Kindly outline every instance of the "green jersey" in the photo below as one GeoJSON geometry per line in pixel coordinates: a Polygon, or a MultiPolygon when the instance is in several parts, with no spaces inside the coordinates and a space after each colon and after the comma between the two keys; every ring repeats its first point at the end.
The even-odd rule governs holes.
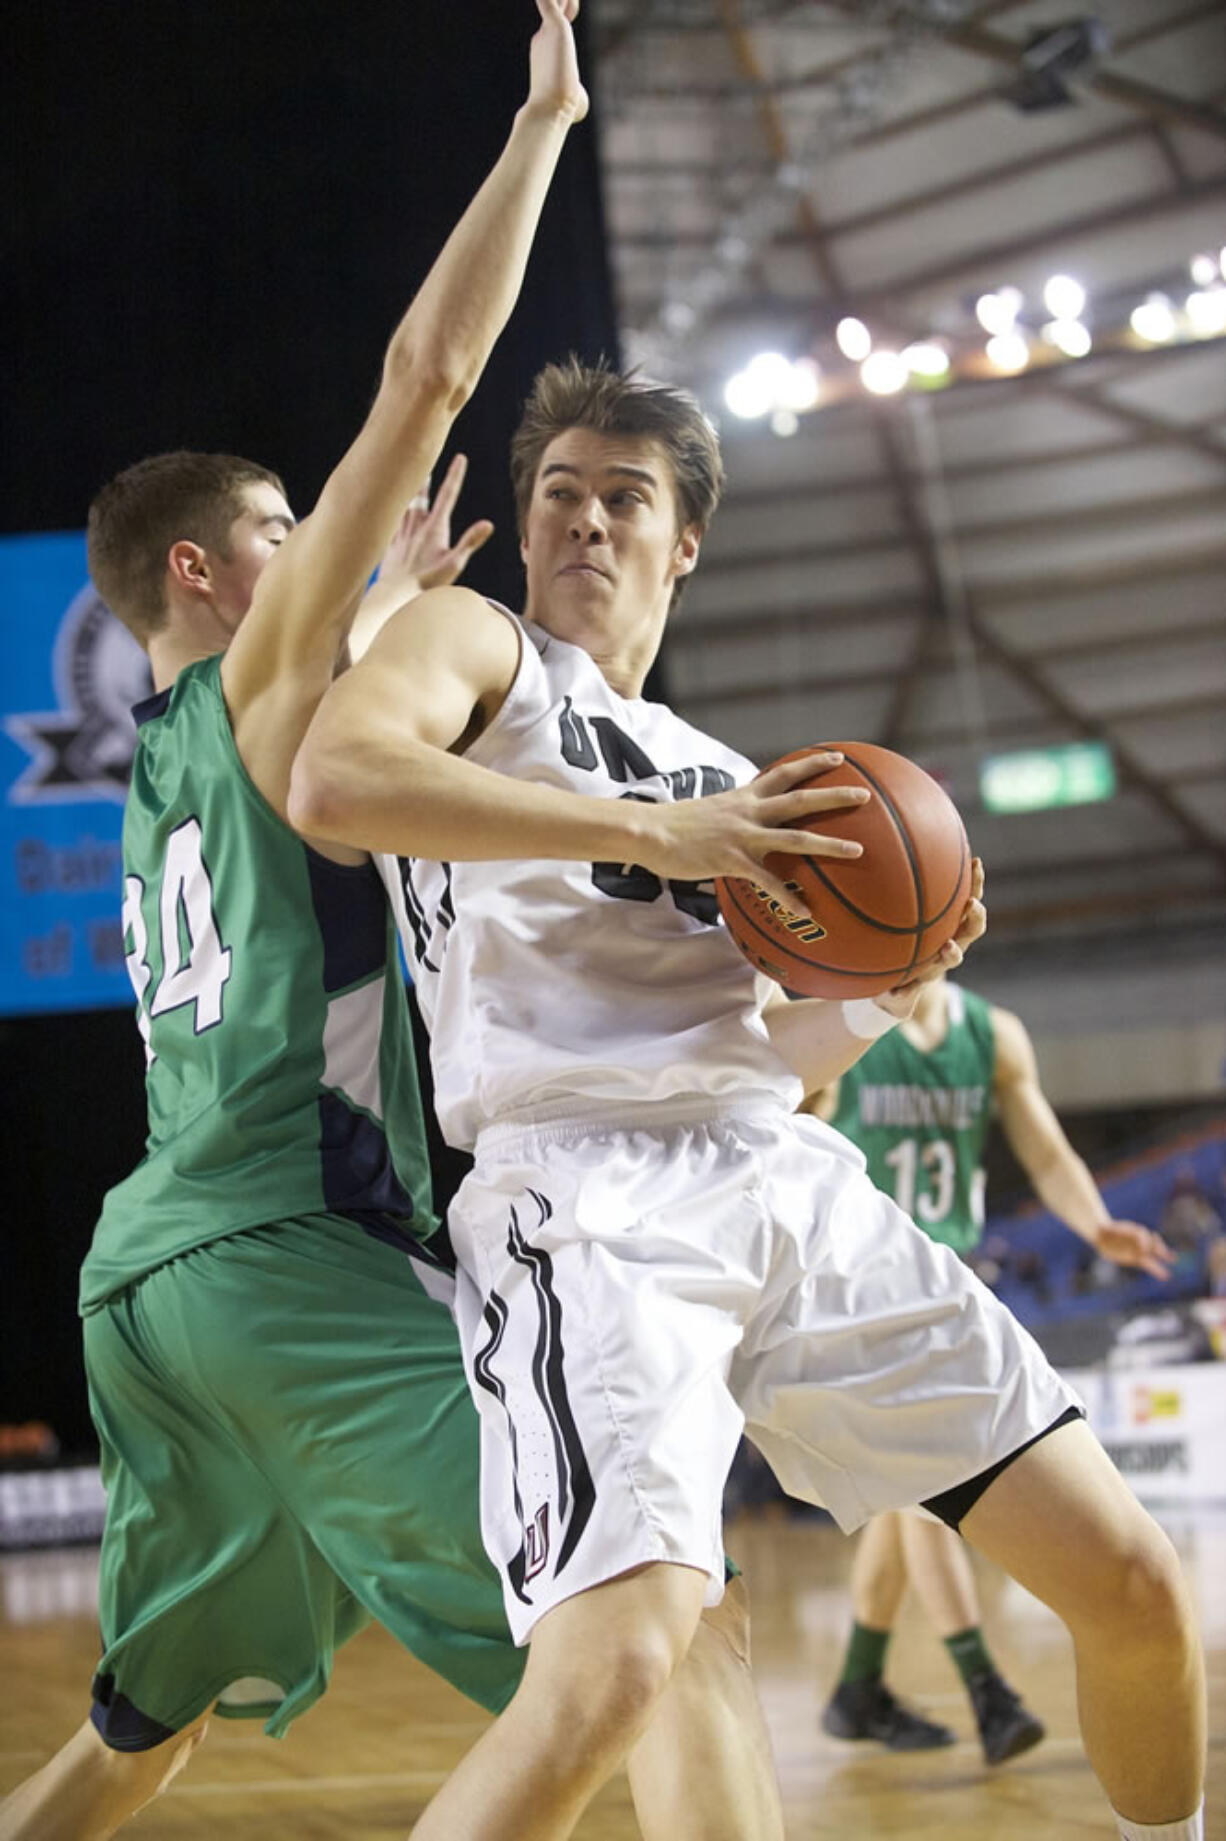
{"type": "Polygon", "coordinates": [[[355,1215],[389,1237],[432,1231],[428,1159],[408,1016],[389,906],[374,866],[342,867],[308,848],[272,809],[250,780],[236,750],[215,657],[183,669],[172,686],[137,706],[138,739],[124,821],[124,940],[147,1062],[148,1139],[143,1162],[109,1193],[81,1276],[80,1309],[91,1313],[117,1290],[177,1255],[244,1228],[320,1211],[355,1215]]]}
{"type": "Polygon", "coordinates": [[[870,1179],[902,1207],[930,1237],[964,1253],[974,1247],[982,1234],[984,1215],[983,1151],[989,1127],[995,1056],[994,1036],[988,1003],[968,991],[947,985],[948,1025],[944,1040],[929,1053],[916,1048],[898,1027],[872,1045],[840,1082],[838,1104],[831,1123],[865,1153],[870,1179]]]}

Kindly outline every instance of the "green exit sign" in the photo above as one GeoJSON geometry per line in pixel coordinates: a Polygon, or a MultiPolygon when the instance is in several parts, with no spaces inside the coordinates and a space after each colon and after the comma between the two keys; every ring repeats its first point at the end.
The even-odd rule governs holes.
{"type": "Polygon", "coordinates": [[[1102,801],[1112,798],[1116,789],[1116,774],[1110,750],[1104,743],[1089,742],[999,754],[985,758],[980,769],[980,794],[987,811],[999,813],[1018,813],[1102,801]]]}

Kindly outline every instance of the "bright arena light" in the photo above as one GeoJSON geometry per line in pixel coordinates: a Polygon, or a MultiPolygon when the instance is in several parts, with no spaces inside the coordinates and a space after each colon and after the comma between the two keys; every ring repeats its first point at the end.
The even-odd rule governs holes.
{"type": "MultiPolygon", "coordinates": [[[[724,398],[729,410],[742,419],[756,419],[774,412],[794,418],[797,412],[810,410],[816,405],[819,395],[819,371],[814,361],[806,356],[793,362],[779,352],[765,351],[754,356],[744,369],[729,379],[725,387],[724,398]]],[[[795,433],[795,428],[787,428],[786,433],[795,433]]]]}
{"type": "Polygon", "coordinates": [[[771,428],[776,435],[782,438],[789,438],[797,433],[799,426],[799,419],[796,413],[788,408],[778,408],[771,417],[771,428]]]}
{"type": "Polygon", "coordinates": [[[1191,293],[1187,298],[1186,311],[1194,331],[1201,336],[1212,336],[1226,331],[1226,285],[1191,293]]]}
{"type": "Polygon", "coordinates": [[[1023,304],[1023,296],[1017,288],[1010,286],[983,295],[977,300],[975,310],[977,318],[986,331],[994,335],[1005,335],[1011,331],[1023,304]]]}
{"type": "Polygon", "coordinates": [[[935,379],[947,375],[951,367],[951,361],[948,352],[940,345],[932,341],[919,341],[905,347],[900,357],[910,372],[924,378],[935,379]]]}
{"type": "Polygon", "coordinates": [[[859,362],[867,358],[872,349],[872,340],[870,332],[863,322],[853,317],[845,317],[839,321],[835,331],[836,342],[844,356],[853,362],[859,362]]]}
{"type": "Polygon", "coordinates": [[[899,354],[890,350],[882,349],[869,354],[860,366],[860,376],[862,384],[871,394],[886,395],[897,393],[905,387],[909,374],[907,365],[899,354]]]}
{"type": "Polygon", "coordinates": [[[1130,314],[1130,323],[1136,335],[1149,343],[1160,343],[1168,341],[1174,337],[1177,329],[1175,317],[1171,303],[1165,294],[1154,292],[1130,314]]]}
{"type": "Polygon", "coordinates": [[[1028,343],[1024,336],[1015,330],[993,336],[987,341],[986,353],[993,366],[1002,372],[1015,373],[1024,369],[1029,362],[1030,352],[1028,343]]]}
{"type": "Polygon", "coordinates": [[[1201,253],[1191,258],[1189,265],[1191,278],[1198,288],[1207,288],[1218,278],[1219,266],[1213,256],[1207,253],[1201,253]]]}
{"type": "Polygon", "coordinates": [[[757,419],[767,414],[771,407],[771,399],[769,391],[763,387],[761,380],[753,377],[747,369],[733,375],[725,385],[724,400],[729,410],[740,419],[757,419]]]}
{"type": "Polygon", "coordinates": [[[790,370],[789,360],[781,353],[769,350],[756,354],[750,361],[746,368],[747,375],[758,383],[762,389],[769,392],[772,403],[779,400],[780,391],[787,386],[790,370]]]}
{"type": "Polygon", "coordinates": [[[786,379],[782,381],[776,401],[783,411],[802,412],[813,409],[819,400],[820,388],[820,373],[816,362],[810,357],[804,356],[789,363],[786,379]]]}
{"type": "Polygon", "coordinates": [[[1049,312],[1055,321],[1077,321],[1086,301],[1086,291],[1080,282],[1067,275],[1054,275],[1047,280],[1043,292],[1043,300],[1049,312]]]}
{"type": "Polygon", "coordinates": [[[1083,323],[1075,319],[1055,319],[1042,327],[1042,334],[1045,340],[1071,358],[1080,358],[1088,354],[1092,344],[1091,335],[1083,323]]]}

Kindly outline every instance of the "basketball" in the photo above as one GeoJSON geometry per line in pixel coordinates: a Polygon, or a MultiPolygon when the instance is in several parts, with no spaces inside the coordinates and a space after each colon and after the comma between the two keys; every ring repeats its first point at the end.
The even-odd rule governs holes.
{"type": "Polygon", "coordinates": [[[862,857],[842,860],[777,854],[767,859],[771,870],[799,892],[796,910],[791,913],[745,878],[716,878],[719,906],[734,942],[754,966],[797,995],[836,998],[879,995],[906,980],[954,935],[971,890],[971,853],[959,812],[937,782],[915,763],[881,746],[852,742],[835,742],[822,745],[845,754],[843,763],[801,784],[868,787],[874,796],[867,803],[797,821],[798,827],[862,843],[862,857]]]}

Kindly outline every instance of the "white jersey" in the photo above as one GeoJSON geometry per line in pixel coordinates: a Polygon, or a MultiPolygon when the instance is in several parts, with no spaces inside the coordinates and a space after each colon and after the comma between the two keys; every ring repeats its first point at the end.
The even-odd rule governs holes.
{"type": "MultiPolygon", "coordinates": [[[[379,858],[430,1035],[436,1107],[446,1140],[468,1150],[491,1123],[617,1117],[648,1104],[663,1118],[766,1096],[792,1110],[802,1097],[801,1085],[771,1045],[759,1009],[770,984],[745,961],[721,923],[710,883],[668,882],[637,865],[539,860],[455,863],[379,858]]],[[[748,760],[688,725],[662,705],[619,697],[586,652],[517,620],[522,639],[518,673],[499,712],[465,757],[508,776],[591,796],[666,801],[704,796],[744,783],[758,771],[748,760]]]]}

